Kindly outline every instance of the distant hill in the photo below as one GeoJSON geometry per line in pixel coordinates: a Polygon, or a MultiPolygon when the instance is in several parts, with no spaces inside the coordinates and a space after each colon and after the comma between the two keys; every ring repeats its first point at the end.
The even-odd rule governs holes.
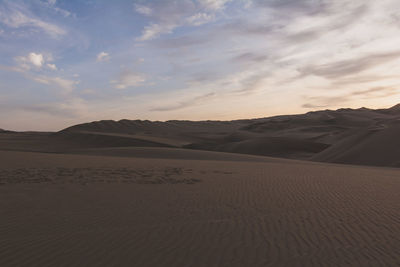
{"type": "Polygon", "coordinates": [[[139,120],[99,121],[72,126],[57,133],[55,137],[86,147],[172,147],[249,154],[338,163],[375,165],[382,166],[400,166],[400,113],[400,104],[390,108],[373,110],[365,108],[355,109],[321,110],[304,114],[276,116],[267,118],[229,121],[145,121],[139,120]]]}
{"type": "Polygon", "coordinates": [[[12,131],[5,130],[0,128],[0,133],[9,133],[12,131]]]}

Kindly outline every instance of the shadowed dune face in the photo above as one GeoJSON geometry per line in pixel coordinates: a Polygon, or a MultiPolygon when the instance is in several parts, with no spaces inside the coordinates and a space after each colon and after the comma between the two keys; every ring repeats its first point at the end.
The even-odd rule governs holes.
{"type": "Polygon", "coordinates": [[[400,191],[399,169],[357,167],[285,160],[266,162],[239,161],[171,160],[109,157],[1,151],[0,172],[0,235],[0,266],[219,266],[396,266],[400,259],[398,248],[400,237],[399,227],[400,191]]]}
{"type": "Polygon", "coordinates": [[[316,161],[320,161],[340,163],[349,163],[376,166],[383,166],[400,167],[400,149],[396,149],[400,147],[400,120],[386,124],[382,123],[378,123],[369,127],[361,129],[356,132],[351,136],[336,144],[322,152],[314,156],[312,159],[316,161]]]}

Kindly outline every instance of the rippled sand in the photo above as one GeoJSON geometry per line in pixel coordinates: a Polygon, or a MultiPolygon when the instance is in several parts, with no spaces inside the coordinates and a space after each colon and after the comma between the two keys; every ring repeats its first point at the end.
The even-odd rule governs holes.
{"type": "Polygon", "coordinates": [[[330,165],[286,160],[253,161],[249,158],[233,161],[180,160],[176,159],[128,158],[17,152],[0,152],[0,266],[246,266],[400,266],[400,170],[393,169],[330,165]]]}

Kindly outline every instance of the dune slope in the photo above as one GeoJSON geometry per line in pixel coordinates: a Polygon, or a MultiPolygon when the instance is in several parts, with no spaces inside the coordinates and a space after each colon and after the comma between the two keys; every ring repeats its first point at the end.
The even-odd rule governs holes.
{"type": "Polygon", "coordinates": [[[396,149],[400,147],[400,122],[391,122],[393,123],[377,125],[362,129],[359,130],[354,134],[313,157],[312,160],[329,162],[353,164],[358,164],[374,166],[383,166],[400,167],[400,149],[396,149]]]}

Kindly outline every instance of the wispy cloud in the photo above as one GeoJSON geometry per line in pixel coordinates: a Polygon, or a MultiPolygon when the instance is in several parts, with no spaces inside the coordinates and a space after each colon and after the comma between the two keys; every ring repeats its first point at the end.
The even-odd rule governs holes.
{"type": "Polygon", "coordinates": [[[167,38],[160,40],[158,40],[152,44],[158,48],[176,49],[185,48],[193,46],[199,46],[211,42],[212,37],[208,35],[208,38],[203,38],[191,36],[183,36],[171,38],[167,38]]]}
{"type": "Polygon", "coordinates": [[[145,41],[157,38],[158,37],[163,34],[170,33],[177,27],[177,24],[172,23],[168,24],[165,24],[153,23],[144,27],[142,34],[137,40],[141,41],[145,41]]]}
{"type": "Polygon", "coordinates": [[[227,3],[231,1],[232,0],[198,0],[199,3],[205,8],[211,10],[219,10],[224,8],[227,3]]]}
{"type": "Polygon", "coordinates": [[[47,64],[47,67],[50,69],[55,71],[56,69],[57,71],[57,66],[54,64],[47,64]]]}
{"type": "Polygon", "coordinates": [[[206,93],[208,94],[198,96],[185,100],[179,102],[171,105],[167,105],[156,107],[151,108],[150,111],[171,111],[183,109],[187,107],[198,105],[209,100],[210,100],[216,96],[216,94],[212,92],[213,93],[206,93]]]}
{"type": "Polygon", "coordinates": [[[66,34],[66,30],[52,23],[43,20],[35,16],[26,8],[24,6],[13,3],[6,2],[7,5],[0,6],[0,22],[9,27],[17,29],[21,28],[32,29],[38,29],[44,32],[53,38],[57,38],[66,34]]]}
{"type": "Polygon", "coordinates": [[[235,56],[233,59],[236,62],[242,63],[257,62],[262,62],[268,59],[268,55],[263,54],[259,53],[250,52],[246,52],[235,56]]]}
{"type": "Polygon", "coordinates": [[[103,51],[104,52],[100,52],[97,56],[97,62],[102,62],[110,60],[110,58],[111,58],[109,54],[103,51]]]}
{"type": "Polygon", "coordinates": [[[63,9],[57,6],[57,0],[46,0],[48,1],[39,2],[41,3],[49,8],[55,12],[60,14],[65,17],[68,17],[72,15],[73,14],[69,11],[65,9],[63,9]]]}
{"type": "Polygon", "coordinates": [[[225,5],[231,0],[199,0],[195,1],[191,0],[177,2],[155,1],[146,5],[135,5],[135,11],[140,14],[148,17],[151,19],[151,23],[144,27],[141,36],[136,39],[139,41],[145,41],[154,39],[164,34],[172,33],[177,28],[183,26],[199,26],[215,20],[217,12],[225,7],[225,5]]]}
{"type": "Polygon", "coordinates": [[[189,25],[199,26],[206,23],[213,21],[215,19],[215,15],[211,14],[203,13],[198,13],[191,16],[186,19],[189,25]]]}
{"type": "Polygon", "coordinates": [[[310,66],[301,70],[302,75],[316,75],[321,76],[332,79],[340,77],[353,75],[378,66],[387,62],[395,60],[400,57],[400,51],[396,51],[379,54],[369,54],[358,58],[348,59],[330,63],[319,65],[310,66]]]}
{"type": "Polygon", "coordinates": [[[152,14],[152,9],[150,7],[143,5],[139,4],[135,4],[134,7],[135,11],[140,14],[149,16],[150,15],[152,14]]]}
{"type": "Polygon", "coordinates": [[[42,75],[38,75],[40,76],[31,76],[32,80],[36,81],[36,82],[48,85],[54,85],[62,89],[64,94],[68,94],[71,93],[79,82],[74,80],[67,79],[60,77],[53,77],[42,75]]]}
{"type": "Polygon", "coordinates": [[[146,80],[146,78],[144,74],[135,72],[128,70],[124,70],[119,74],[118,79],[110,81],[111,84],[117,89],[124,89],[132,87],[136,87],[142,85],[146,80]]]}
{"type": "Polygon", "coordinates": [[[399,86],[392,86],[394,87],[388,86],[389,87],[383,86],[377,86],[379,87],[374,87],[364,90],[360,90],[352,92],[351,93],[352,96],[360,96],[366,98],[374,98],[385,97],[397,94],[400,94],[398,87],[399,86]]]}
{"type": "Polygon", "coordinates": [[[36,104],[24,106],[22,110],[31,112],[40,113],[44,113],[53,116],[65,118],[78,118],[87,115],[88,111],[87,102],[80,98],[70,98],[63,102],[48,103],[42,104],[36,104]]]}
{"type": "Polygon", "coordinates": [[[320,96],[308,96],[304,97],[308,102],[302,105],[303,108],[313,108],[313,109],[317,108],[338,107],[342,106],[347,103],[354,101],[356,99],[371,99],[371,98],[375,99],[387,97],[399,94],[398,86],[380,86],[378,87],[374,87],[363,90],[358,90],[347,93],[347,92],[340,95],[320,96]]]}

